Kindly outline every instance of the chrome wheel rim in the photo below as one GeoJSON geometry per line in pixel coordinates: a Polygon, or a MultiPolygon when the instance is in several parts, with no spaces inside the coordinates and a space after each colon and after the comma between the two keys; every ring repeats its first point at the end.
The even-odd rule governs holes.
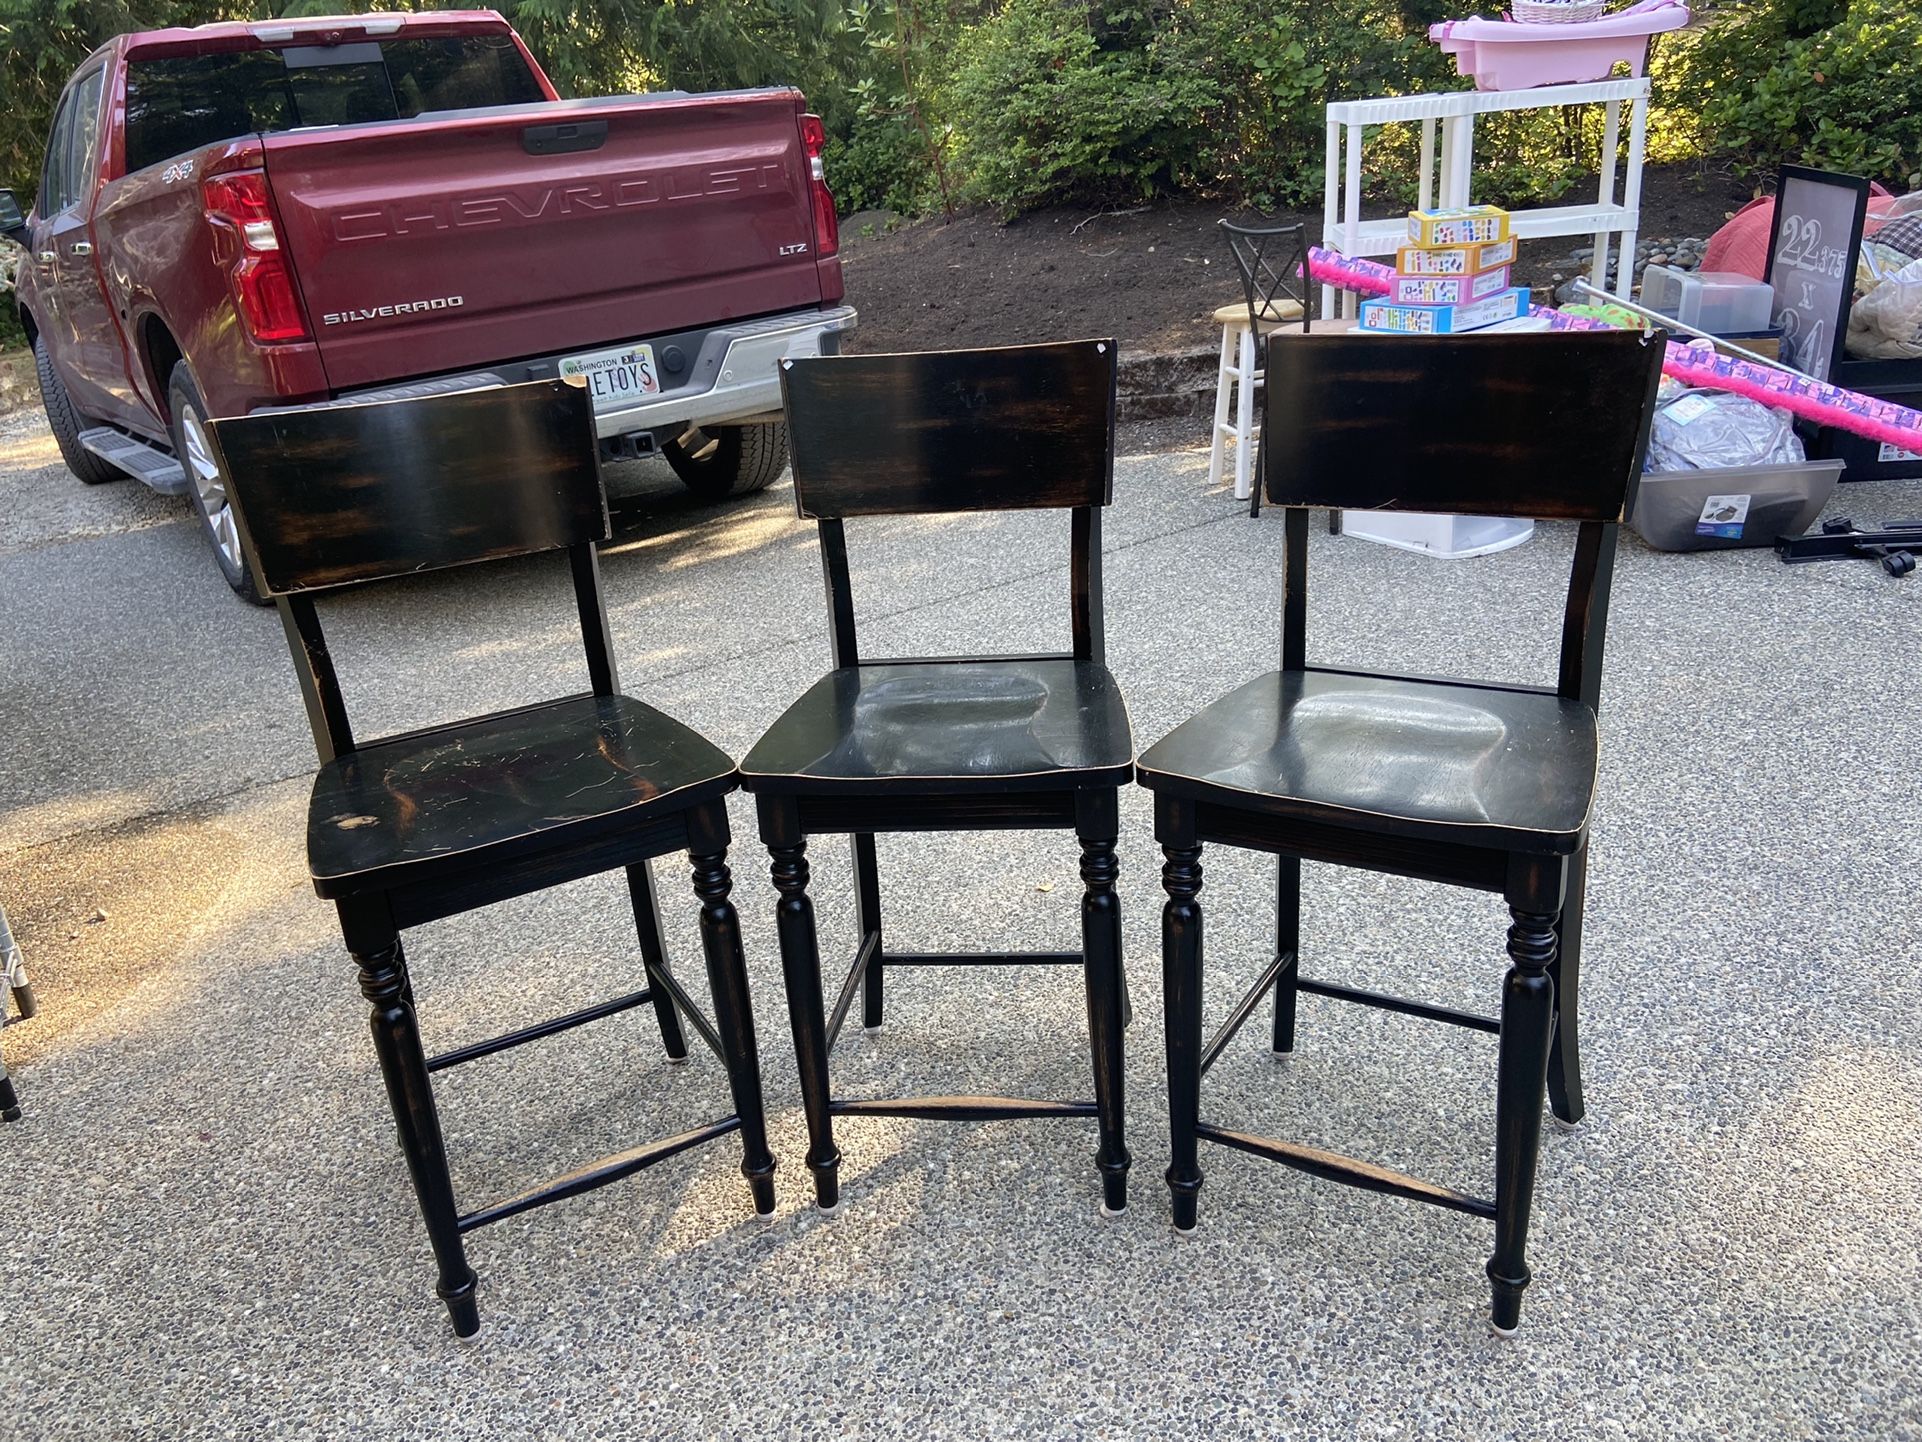
{"type": "Polygon", "coordinates": [[[214,458],[201,418],[190,405],[181,408],[181,426],[187,471],[217,550],[230,569],[237,571],[242,567],[241,551],[237,528],[222,475],[214,458]]]}

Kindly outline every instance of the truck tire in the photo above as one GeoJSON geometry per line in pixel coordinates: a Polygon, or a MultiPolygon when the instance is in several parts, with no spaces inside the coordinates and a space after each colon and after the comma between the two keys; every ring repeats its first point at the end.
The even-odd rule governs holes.
{"type": "Polygon", "coordinates": [[[87,485],[98,485],[125,478],[125,472],[87,451],[79,441],[80,433],[100,423],[75,409],[50,359],[45,340],[37,337],[33,347],[37,376],[45,413],[65,464],[76,477],[87,485]]]}
{"type": "Polygon", "coordinates": [[[206,428],[206,407],[187,362],[176,363],[168,387],[169,424],[174,450],[190,482],[188,492],[223,577],[239,597],[255,605],[271,604],[256,589],[236,517],[230,505],[225,480],[214,457],[206,428]]]}
{"type": "Polygon", "coordinates": [[[708,504],[761,491],[778,478],[788,463],[788,431],[785,422],[762,425],[692,428],[662,446],[663,453],[681,482],[699,500],[708,504]]]}

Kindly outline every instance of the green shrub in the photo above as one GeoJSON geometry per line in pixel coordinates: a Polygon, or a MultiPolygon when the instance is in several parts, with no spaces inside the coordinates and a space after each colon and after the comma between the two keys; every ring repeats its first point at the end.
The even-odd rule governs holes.
{"type": "Polygon", "coordinates": [[[972,197],[1011,212],[1074,199],[1098,203],[1137,199],[1195,183],[1207,142],[1207,117],[1220,98],[1218,84],[1185,47],[1187,36],[1168,11],[1091,9],[1075,0],[1010,0],[1004,9],[964,34],[942,100],[957,133],[956,158],[972,197]]]}
{"type": "Polygon", "coordinates": [[[1767,173],[1784,161],[1864,175],[1905,190],[1922,165],[1922,15],[1909,0],[1747,0],[1717,9],[1702,32],[1686,36],[1664,73],[1674,79],[1669,111],[1698,115],[1698,145],[1705,154],[1729,158],[1743,172],[1767,173]]]}
{"type": "Polygon", "coordinates": [[[936,208],[941,203],[922,134],[909,116],[895,114],[858,117],[845,138],[831,136],[825,158],[827,173],[838,206],[844,213],[879,208],[913,216],[936,208]]]}
{"type": "MultiPolygon", "coordinates": [[[[1446,58],[1425,38],[1426,12],[1412,0],[1399,4],[1368,0],[1333,7],[1304,0],[1192,0],[1188,13],[1195,35],[1193,49],[1206,60],[1224,101],[1211,118],[1210,178],[1226,197],[1267,208],[1310,204],[1321,195],[1324,154],[1324,106],[1331,100],[1461,87],[1446,58]]],[[[1377,152],[1371,137],[1369,185],[1377,189],[1403,179],[1413,187],[1414,151],[1393,158],[1384,173],[1375,173],[1371,162],[1391,159],[1387,151],[1377,152]]]]}

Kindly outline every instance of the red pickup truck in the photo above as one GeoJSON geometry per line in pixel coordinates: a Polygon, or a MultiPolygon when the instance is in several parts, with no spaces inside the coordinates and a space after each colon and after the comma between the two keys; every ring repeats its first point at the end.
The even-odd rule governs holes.
{"type": "Polygon", "coordinates": [[[610,454],[662,453],[694,493],[714,499],[766,486],[786,463],[776,367],[783,357],[835,352],[856,318],[844,300],[834,205],[822,174],[823,129],[794,89],[561,100],[518,36],[496,12],[468,11],[227,23],[121,35],[88,57],[65,88],[56,112],[38,197],[29,214],[0,191],[0,231],[27,248],[17,292],[21,318],[34,349],[46,412],[69,468],[89,484],[131,473],[158,489],[192,495],[226,579],[248,596],[249,576],[204,421],[274,407],[365,401],[579,374],[592,389],[601,444],[610,454]]]}

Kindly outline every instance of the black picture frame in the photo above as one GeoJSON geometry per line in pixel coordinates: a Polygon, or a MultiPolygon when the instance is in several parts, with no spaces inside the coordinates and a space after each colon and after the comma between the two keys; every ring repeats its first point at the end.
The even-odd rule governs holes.
{"type": "Polygon", "coordinates": [[[1847,247],[1843,255],[1840,298],[1834,315],[1822,317],[1832,323],[1832,336],[1819,371],[1809,363],[1809,358],[1796,353],[1800,368],[1822,380],[1832,380],[1843,362],[1849,314],[1852,306],[1854,274],[1865,227],[1867,204],[1871,189],[1870,182],[1865,178],[1785,164],[1778,169],[1775,205],[1767,244],[1764,279],[1776,289],[1777,301],[1770,312],[1772,325],[1781,312],[1782,285],[1777,281],[1776,262],[1785,215],[1789,210],[1790,185],[1809,185],[1848,193],[1851,219],[1847,247]]]}

